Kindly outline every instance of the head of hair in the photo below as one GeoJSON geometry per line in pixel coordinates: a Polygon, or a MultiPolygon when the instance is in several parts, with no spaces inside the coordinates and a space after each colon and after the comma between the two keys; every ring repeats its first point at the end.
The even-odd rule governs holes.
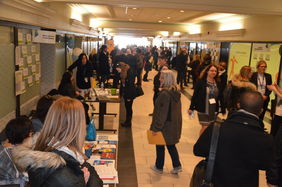
{"type": "Polygon", "coordinates": [[[217,73],[215,77],[215,79],[218,79],[218,68],[215,64],[212,64],[208,65],[205,69],[204,68],[200,74],[200,77],[198,78],[205,80],[206,79],[208,75],[208,71],[213,67],[215,67],[217,69],[217,73]]]}
{"type": "Polygon", "coordinates": [[[263,60],[261,60],[257,62],[256,67],[257,68],[258,68],[263,64],[267,65],[267,63],[263,60]]]}
{"type": "Polygon", "coordinates": [[[204,58],[204,63],[209,64],[211,63],[212,59],[210,55],[211,54],[206,54],[204,58]]]}
{"type": "Polygon", "coordinates": [[[241,94],[239,102],[240,106],[240,109],[243,109],[249,112],[258,116],[261,113],[263,105],[263,99],[261,93],[257,92],[258,91],[247,90],[241,94]]]}
{"type": "Polygon", "coordinates": [[[166,57],[164,56],[159,56],[158,59],[162,60],[166,60],[166,57]]]}
{"type": "Polygon", "coordinates": [[[177,86],[176,79],[173,72],[170,70],[162,70],[161,73],[160,77],[163,81],[161,85],[161,88],[173,90],[177,90],[177,86]]]}
{"type": "Polygon", "coordinates": [[[84,109],[82,104],[79,100],[66,97],[62,97],[55,101],[50,108],[47,115],[42,129],[35,146],[35,150],[46,151],[64,146],[68,147],[74,151],[81,153],[81,149],[85,138],[86,130],[85,114],[84,109]]]}
{"type": "Polygon", "coordinates": [[[102,53],[107,47],[107,45],[102,45],[100,49],[102,53]]]}
{"type": "Polygon", "coordinates": [[[72,74],[72,72],[68,71],[64,73],[61,80],[60,84],[72,83],[71,82],[72,74]]]}
{"type": "Polygon", "coordinates": [[[51,90],[46,94],[50,96],[58,95],[59,93],[60,92],[56,89],[53,89],[51,90]]]}
{"type": "Polygon", "coordinates": [[[41,97],[38,102],[36,108],[35,117],[39,119],[40,119],[41,122],[44,123],[46,115],[47,115],[48,111],[52,104],[53,104],[54,100],[51,95],[46,95],[42,97],[41,97]]]}
{"type": "Polygon", "coordinates": [[[136,51],[138,54],[141,54],[142,50],[139,48],[137,48],[136,51]]]}
{"type": "Polygon", "coordinates": [[[121,50],[124,55],[126,53],[126,49],[124,48],[121,49],[121,50]]]}
{"type": "Polygon", "coordinates": [[[81,62],[83,57],[85,56],[88,62],[88,60],[87,55],[85,53],[81,53],[78,58],[78,61],[81,62]]]}
{"type": "Polygon", "coordinates": [[[91,54],[96,54],[97,52],[96,48],[94,48],[91,50],[91,54]]]}
{"type": "Polygon", "coordinates": [[[18,117],[9,121],[5,128],[5,133],[7,137],[9,142],[12,144],[18,144],[22,143],[25,138],[29,137],[30,133],[33,132],[33,129],[31,120],[26,117],[18,117]]]}
{"type": "Polygon", "coordinates": [[[243,66],[240,70],[239,80],[249,80],[249,76],[252,71],[251,67],[249,66],[243,66]]]}

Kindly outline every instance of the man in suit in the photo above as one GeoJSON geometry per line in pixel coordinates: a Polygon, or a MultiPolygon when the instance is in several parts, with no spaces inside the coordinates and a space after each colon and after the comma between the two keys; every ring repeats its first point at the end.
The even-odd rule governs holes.
{"type": "Polygon", "coordinates": [[[267,63],[263,60],[260,60],[257,64],[257,72],[255,72],[252,76],[250,81],[254,84],[256,85],[258,92],[260,92],[262,95],[264,102],[263,106],[263,110],[259,117],[263,120],[264,118],[265,113],[267,109],[270,99],[271,89],[270,91],[267,87],[268,85],[272,85],[272,79],[271,75],[265,72],[267,67],[267,63]]]}

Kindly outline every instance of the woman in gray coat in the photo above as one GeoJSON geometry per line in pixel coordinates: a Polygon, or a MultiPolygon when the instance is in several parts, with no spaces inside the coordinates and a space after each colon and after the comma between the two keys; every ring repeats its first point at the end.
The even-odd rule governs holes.
{"type": "MultiPolygon", "coordinates": [[[[174,169],[170,173],[175,174],[182,171],[181,163],[180,162],[178,152],[176,148],[175,144],[178,143],[181,135],[182,125],[181,102],[180,97],[181,95],[177,88],[175,77],[172,71],[167,70],[162,71],[160,76],[161,90],[158,97],[154,108],[152,124],[150,129],[153,131],[153,135],[160,131],[162,132],[166,143],[166,146],[168,150],[172,160],[173,167],[174,169]]],[[[165,152],[164,145],[156,145],[156,154],[157,156],[155,165],[151,167],[154,171],[161,174],[163,171],[165,152]]]]}

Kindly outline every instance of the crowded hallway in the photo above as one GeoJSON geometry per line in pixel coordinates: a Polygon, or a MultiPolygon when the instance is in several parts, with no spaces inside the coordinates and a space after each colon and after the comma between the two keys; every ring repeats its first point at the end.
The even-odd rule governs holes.
{"type": "Polygon", "coordinates": [[[111,0],[0,0],[0,187],[204,187],[282,187],[282,43],[281,39],[282,27],[282,4],[276,0],[269,0],[266,4],[263,0],[235,1],[207,0],[168,0],[164,1],[154,0],[133,1],[111,0]]]}

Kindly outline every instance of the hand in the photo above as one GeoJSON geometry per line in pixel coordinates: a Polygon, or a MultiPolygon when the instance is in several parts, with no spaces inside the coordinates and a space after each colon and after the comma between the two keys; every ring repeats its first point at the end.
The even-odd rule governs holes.
{"type": "Polygon", "coordinates": [[[274,185],[267,183],[268,187],[279,187],[276,185],[274,185]]]}
{"type": "Polygon", "coordinates": [[[267,100],[268,96],[262,95],[264,101],[267,100]]]}
{"type": "Polygon", "coordinates": [[[273,84],[271,85],[267,85],[267,88],[272,91],[276,90],[275,89],[275,85],[273,84]]]}
{"type": "Polygon", "coordinates": [[[157,135],[157,132],[152,131],[152,135],[155,136],[157,135]]]}
{"type": "Polygon", "coordinates": [[[88,181],[90,176],[90,173],[86,167],[85,167],[83,168],[82,169],[82,170],[84,174],[84,177],[85,183],[86,185],[88,181]]]}

